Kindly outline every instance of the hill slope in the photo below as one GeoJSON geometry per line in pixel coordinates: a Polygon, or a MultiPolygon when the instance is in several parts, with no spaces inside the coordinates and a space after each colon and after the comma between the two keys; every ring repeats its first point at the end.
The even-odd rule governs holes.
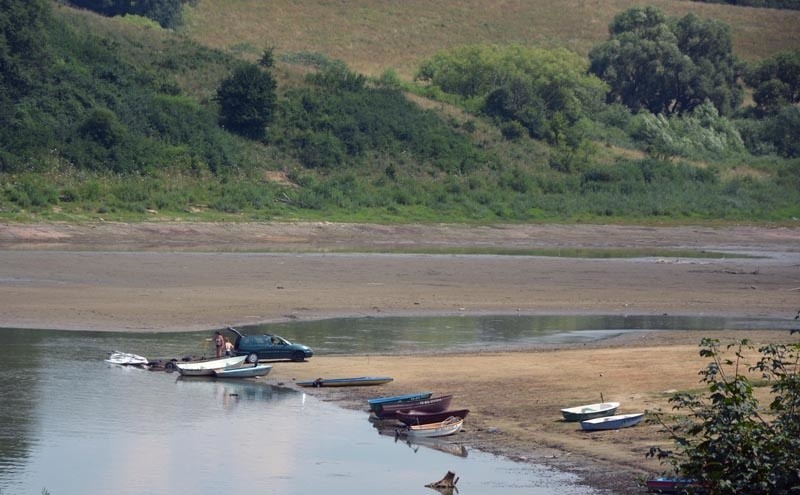
{"type": "MultiPolygon", "coordinates": [[[[354,0],[345,2],[276,0],[268,2],[257,0],[222,1],[204,0],[196,8],[187,9],[185,33],[200,43],[217,48],[242,51],[253,58],[267,46],[275,46],[281,52],[309,51],[322,53],[345,62],[356,71],[376,76],[391,67],[406,77],[413,75],[421,60],[440,50],[469,43],[520,43],[547,47],[564,46],[585,55],[593,45],[608,38],[607,26],[615,15],[642,2],[631,0],[560,0],[455,0],[436,2],[424,0],[407,0],[399,2],[383,2],[375,0],[354,0]]],[[[762,9],[672,0],[653,0],[647,3],[672,16],[682,16],[690,12],[704,18],[716,18],[731,26],[736,56],[746,60],[759,60],[782,50],[800,48],[800,11],[762,9]]]]}

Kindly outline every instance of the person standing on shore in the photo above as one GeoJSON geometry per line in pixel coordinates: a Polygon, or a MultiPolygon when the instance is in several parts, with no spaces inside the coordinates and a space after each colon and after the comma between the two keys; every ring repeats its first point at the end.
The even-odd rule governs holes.
{"type": "Polygon", "coordinates": [[[214,336],[214,341],[216,359],[222,357],[224,346],[224,339],[221,333],[217,331],[214,336]]]}

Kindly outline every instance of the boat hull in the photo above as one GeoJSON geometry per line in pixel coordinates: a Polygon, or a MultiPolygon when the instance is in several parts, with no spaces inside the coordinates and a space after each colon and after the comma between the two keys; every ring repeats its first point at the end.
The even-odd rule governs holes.
{"type": "Polygon", "coordinates": [[[399,411],[395,413],[397,419],[407,425],[415,425],[436,423],[441,422],[450,417],[455,417],[460,419],[464,419],[468,415],[469,411],[468,409],[464,409],[460,410],[449,410],[438,412],[422,412],[414,410],[406,411],[399,411]]]}
{"type": "Polygon", "coordinates": [[[394,380],[390,377],[354,377],[352,378],[322,379],[322,377],[312,381],[297,382],[297,385],[301,387],[337,387],[360,386],[372,386],[385,384],[394,380]]]}
{"type": "Polygon", "coordinates": [[[213,370],[214,374],[217,378],[250,378],[264,376],[268,374],[272,369],[272,365],[260,365],[256,366],[247,366],[232,368],[226,368],[213,370]]]}
{"type": "Polygon", "coordinates": [[[561,412],[565,420],[569,422],[575,422],[607,416],[614,415],[621,403],[615,402],[610,402],[608,403],[603,403],[591,404],[580,406],[562,409],[561,412]]]}
{"type": "Polygon", "coordinates": [[[681,478],[659,477],[645,481],[647,490],[654,493],[673,494],[685,493],[687,489],[691,488],[694,491],[691,493],[701,493],[700,486],[696,480],[681,478]]]}
{"type": "Polygon", "coordinates": [[[452,435],[461,430],[464,419],[452,417],[444,421],[440,422],[421,425],[413,425],[396,431],[399,434],[411,438],[432,438],[452,435]]]}
{"type": "Polygon", "coordinates": [[[641,422],[644,416],[644,413],[635,413],[631,414],[626,414],[603,417],[581,421],[580,423],[583,430],[593,431],[598,430],[607,430],[624,428],[634,426],[641,422]]]}
{"type": "Polygon", "coordinates": [[[375,412],[376,416],[381,419],[396,419],[396,412],[413,410],[421,412],[440,412],[448,409],[453,395],[446,395],[444,396],[432,397],[422,400],[383,405],[380,410],[375,412]]]}
{"type": "Polygon", "coordinates": [[[238,356],[234,357],[230,357],[210,360],[184,363],[176,363],[175,366],[182,376],[214,376],[214,370],[221,369],[228,367],[233,367],[241,365],[245,360],[247,356],[238,356]]]}
{"type": "Polygon", "coordinates": [[[422,392],[420,393],[416,393],[393,396],[389,396],[374,398],[367,401],[372,411],[378,411],[383,406],[389,404],[393,404],[414,401],[427,399],[432,396],[432,392],[422,392]]]}

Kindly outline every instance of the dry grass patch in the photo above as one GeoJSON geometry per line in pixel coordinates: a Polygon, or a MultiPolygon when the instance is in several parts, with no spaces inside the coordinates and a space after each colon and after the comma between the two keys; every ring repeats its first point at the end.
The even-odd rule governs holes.
{"type": "MultiPolygon", "coordinates": [[[[188,9],[186,31],[190,37],[206,45],[223,49],[246,43],[260,50],[267,46],[275,46],[279,53],[303,51],[319,52],[344,61],[354,70],[375,77],[389,68],[395,68],[401,77],[411,78],[422,60],[441,50],[472,43],[515,43],[548,47],[563,46],[586,55],[592,46],[608,38],[607,26],[615,14],[640,3],[630,0],[612,0],[603,2],[583,0],[556,2],[542,0],[489,2],[484,0],[433,2],[414,0],[386,3],[373,0],[356,0],[345,4],[315,0],[305,2],[244,0],[233,2],[218,0],[204,0],[195,8],[188,9]]],[[[718,18],[731,26],[735,53],[743,59],[758,60],[783,50],[800,47],[800,38],[797,27],[800,23],[800,11],[747,8],[673,0],[655,0],[650,3],[670,16],[682,16],[692,11],[702,18],[718,18]]]]}

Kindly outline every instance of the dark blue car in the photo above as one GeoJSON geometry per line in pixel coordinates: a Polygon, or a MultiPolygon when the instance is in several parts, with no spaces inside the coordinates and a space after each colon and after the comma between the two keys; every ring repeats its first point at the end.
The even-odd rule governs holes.
{"type": "Polygon", "coordinates": [[[307,346],[291,342],[286,339],[279,336],[266,334],[262,335],[245,335],[231,327],[227,329],[237,335],[234,344],[234,354],[238,356],[245,355],[247,363],[254,363],[261,360],[288,360],[300,362],[313,356],[313,351],[307,346]]]}

